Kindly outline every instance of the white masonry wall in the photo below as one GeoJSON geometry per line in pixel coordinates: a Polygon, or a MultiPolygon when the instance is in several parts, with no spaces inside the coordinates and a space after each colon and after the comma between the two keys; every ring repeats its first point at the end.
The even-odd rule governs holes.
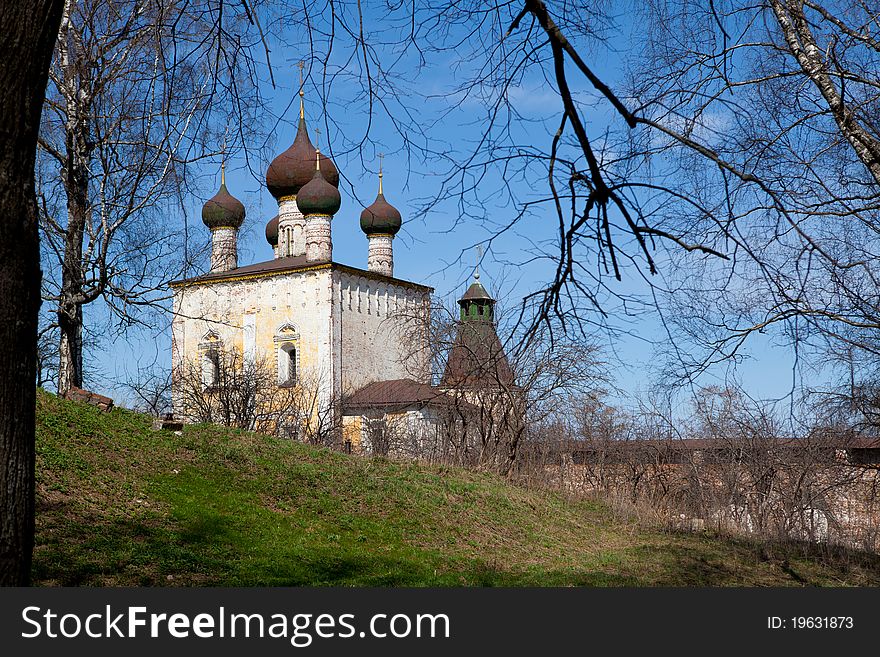
{"type": "MultiPolygon", "coordinates": [[[[224,348],[237,348],[248,358],[267,358],[276,365],[279,361],[276,337],[285,325],[295,327],[299,380],[318,386],[321,407],[373,381],[407,378],[428,382],[428,345],[418,341],[414,344],[406,339],[405,319],[428,311],[428,289],[327,265],[299,271],[174,286],[174,316],[172,326],[172,357],[175,370],[186,361],[201,358],[200,348],[209,332],[216,334],[224,348]]],[[[185,417],[179,399],[174,395],[174,413],[185,417]]]]}
{"type": "Polygon", "coordinates": [[[411,344],[407,337],[408,332],[404,325],[408,318],[427,311],[428,292],[424,289],[366,276],[342,270],[336,270],[334,285],[340,316],[339,328],[341,351],[341,389],[345,395],[373,381],[408,378],[427,382],[427,344],[411,344]]]}
{"type": "Polygon", "coordinates": [[[331,324],[331,309],[332,295],[330,266],[316,269],[261,277],[178,286],[174,288],[174,316],[172,326],[172,356],[175,369],[187,359],[198,358],[200,345],[208,332],[215,332],[225,348],[234,347],[248,356],[269,358],[273,364],[277,362],[276,336],[285,324],[296,328],[300,377],[319,386],[322,398],[328,401],[335,392],[333,385],[333,350],[331,324]]]}

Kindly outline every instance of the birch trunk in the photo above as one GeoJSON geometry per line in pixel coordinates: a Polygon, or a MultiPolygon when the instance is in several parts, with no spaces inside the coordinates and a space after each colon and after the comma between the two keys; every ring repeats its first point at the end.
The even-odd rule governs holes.
{"type": "Polygon", "coordinates": [[[62,17],[58,45],[62,76],[60,87],[66,105],[65,144],[66,163],[62,173],[67,199],[67,220],[62,267],[62,282],[57,314],[60,335],[59,358],[58,395],[64,395],[73,387],[82,387],[83,352],[82,347],[84,286],[83,255],[84,234],[89,212],[89,181],[90,159],[93,149],[90,144],[90,97],[86,94],[88,69],[79,65],[76,39],[70,24],[73,1],[67,0],[62,17]]]}

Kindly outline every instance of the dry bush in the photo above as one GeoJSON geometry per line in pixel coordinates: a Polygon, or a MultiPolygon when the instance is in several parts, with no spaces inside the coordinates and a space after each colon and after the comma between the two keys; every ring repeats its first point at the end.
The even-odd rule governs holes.
{"type": "Polygon", "coordinates": [[[173,372],[175,410],[187,421],[217,424],[286,437],[318,445],[337,446],[339,439],[339,419],[338,404],[323,402],[319,377],[300,377],[294,384],[278,384],[275,362],[264,355],[247,360],[239,350],[219,347],[197,357],[186,361],[173,372]]]}

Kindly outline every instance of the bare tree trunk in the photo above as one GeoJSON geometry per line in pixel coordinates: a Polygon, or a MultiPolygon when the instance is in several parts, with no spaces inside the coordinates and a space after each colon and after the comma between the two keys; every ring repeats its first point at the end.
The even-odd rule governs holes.
{"type": "Polygon", "coordinates": [[[869,171],[876,182],[880,185],[880,145],[860,123],[833,81],[828,69],[830,64],[828,55],[820,49],[814,38],[805,15],[803,1],[781,0],[772,0],[770,3],[786,42],[805,75],[816,87],[823,96],[840,131],[850,144],[857,156],[869,171]]]}
{"type": "Polygon", "coordinates": [[[60,332],[59,357],[59,370],[57,388],[58,394],[63,396],[73,387],[82,387],[82,304],[65,304],[58,310],[58,320],[60,332]]]}
{"type": "Polygon", "coordinates": [[[72,3],[68,0],[62,18],[59,34],[59,53],[62,71],[62,91],[67,111],[67,120],[65,128],[65,144],[66,160],[62,176],[67,199],[67,221],[62,268],[62,282],[57,314],[60,332],[58,394],[65,395],[71,387],[82,387],[83,354],[82,349],[84,276],[83,271],[83,251],[84,233],[89,211],[89,164],[93,149],[90,138],[88,77],[89,73],[79,62],[79,44],[71,28],[72,3]]]}
{"type": "Polygon", "coordinates": [[[34,165],[41,111],[51,57],[59,25],[63,0],[28,0],[0,2],[0,43],[3,56],[0,60],[0,165],[0,585],[24,585],[28,583],[33,549],[34,515],[34,454],[37,318],[40,302],[40,279],[34,165]]]}
{"type": "Polygon", "coordinates": [[[65,395],[71,387],[82,387],[82,376],[83,358],[82,347],[83,313],[82,295],[83,287],[82,256],[88,181],[86,173],[79,164],[80,159],[74,151],[70,157],[68,192],[68,223],[62,277],[61,299],[57,314],[60,334],[59,359],[58,394],[65,395]]]}

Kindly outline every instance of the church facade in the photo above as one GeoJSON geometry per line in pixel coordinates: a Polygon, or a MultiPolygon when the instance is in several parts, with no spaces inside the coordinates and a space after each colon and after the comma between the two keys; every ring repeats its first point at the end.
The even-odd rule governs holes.
{"type": "Polygon", "coordinates": [[[173,282],[172,363],[172,395],[175,415],[187,421],[193,415],[183,391],[183,372],[199,371],[205,396],[219,383],[220,353],[233,352],[240,355],[241,363],[269,363],[276,387],[312,386],[314,396],[307,423],[323,413],[331,413],[346,443],[356,449],[363,443],[364,417],[372,417],[403,397],[416,395],[403,410],[412,421],[427,422],[442,392],[431,384],[431,346],[419,332],[405,329],[407,322],[427,322],[433,288],[394,277],[393,240],[401,226],[401,214],[384,197],[380,170],[378,198],[360,214],[360,225],[367,238],[367,269],[334,262],[331,223],[341,205],[338,172],[333,162],[312,145],[308,135],[301,94],[299,127],[293,144],[268,166],[266,185],[278,203],[278,214],[266,224],[266,238],[273,249],[274,259],[240,267],[237,256],[238,231],[246,216],[244,206],[228,192],[223,173],[219,192],[204,204],[202,218],[212,237],[211,268],[204,276],[173,282]]]}

